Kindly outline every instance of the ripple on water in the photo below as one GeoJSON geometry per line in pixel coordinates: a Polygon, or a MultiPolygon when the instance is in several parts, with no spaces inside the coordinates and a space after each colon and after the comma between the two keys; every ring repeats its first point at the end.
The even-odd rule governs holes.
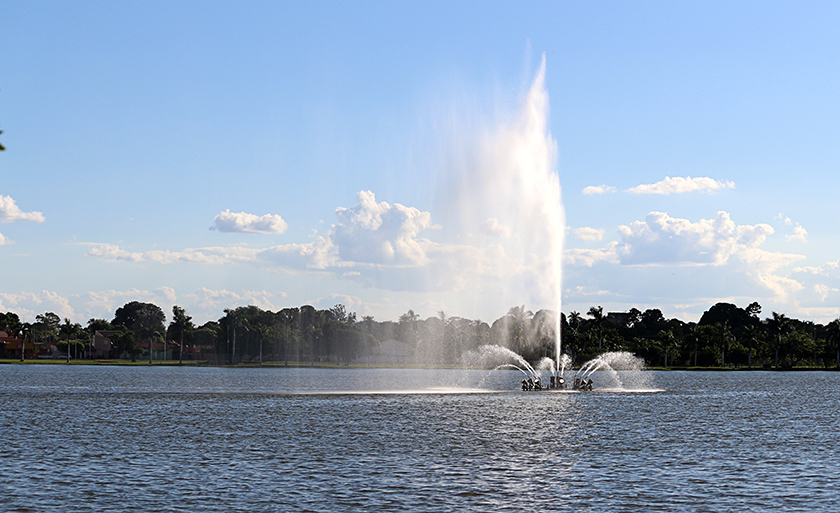
{"type": "Polygon", "coordinates": [[[803,374],[765,373],[652,373],[649,377],[660,393],[530,394],[514,391],[517,375],[496,377],[494,393],[453,393],[454,384],[465,380],[455,371],[311,371],[272,369],[176,369],[28,366],[1,366],[0,371],[0,427],[7,436],[0,452],[4,481],[0,486],[0,509],[14,511],[138,511],[330,511],[354,509],[441,511],[564,511],[743,510],[830,511],[839,496],[833,487],[840,475],[836,457],[840,373],[808,373],[814,388],[795,387],[803,374]],[[385,390],[393,393],[329,394],[330,389],[312,390],[313,382],[343,383],[351,390],[385,390]]]}

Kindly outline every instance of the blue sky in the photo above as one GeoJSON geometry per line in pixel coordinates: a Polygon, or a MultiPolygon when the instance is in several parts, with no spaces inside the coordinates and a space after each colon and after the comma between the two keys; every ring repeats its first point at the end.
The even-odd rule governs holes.
{"type": "Polygon", "coordinates": [[[325,309],[339,302],[361,315],[392,321],[407,310],[493,320],[513,306],[556,308],[556,260],[562,260],[562,309],[566,312],[602,305],[608,311],[660,308],[666,316],[695,321],[714,302],[761,303],[764,317],[775,311],[824,322],[840,316],[840,239],[835,236],[840,158],[840,5],[829,2],[503,2],[34,2],[4,2],[0,8],[0,141],[8,149],[0,154],[0,311],[17,311],[26,321],[48,310],[77,322],[110,317],[126,301],[152,301],[168,312],[181,305],[200,322],[221,317],[224,308],[252,304],[273,310],[307,303],[325,309]]]}

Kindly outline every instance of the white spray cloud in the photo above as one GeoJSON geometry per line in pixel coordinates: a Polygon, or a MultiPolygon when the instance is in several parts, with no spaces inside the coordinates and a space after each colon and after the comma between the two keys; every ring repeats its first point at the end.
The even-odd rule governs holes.
{"type": "Polygon", "coordinates": [[[234,213],[227,209],[215,217],[213,226],[209,229],[223,232],[264,234],[283,234],[289,226],[280,215],[268,214],[261,216],[243,212],[234,213]]]}
{"type": "MultiPolygon", "coordinates": [[[[549,99],[545,86],[545,56],[514,117],[484,128],[483,133],[476,142],[459,140],[453,151],[447,168],[455,182],[445,180],[440,184],[454,194],[443,194],[455,211],[446,221],[457,223],[458,233],[465,234],[496,232],[497,236],[505,236],[502,241],[503,257],[508,266],[507,272],[496,280],[503,292],[496,300],[516,304],[522,301],[551,308],[560,308],[560,269],[565,221],[559,177],[556,171],[557,145],[548,128],[549,99]]],[[[458,280],[478,293],[489,285],[489,275],[478,274],[483,271],[495,271],[497,265],[487,262],[477,265],[463,261],[458,280]]]]}
{"type": "Polygon", "coordinates": [[[483,235],[491,237],[508,238],[511,236],[511,229],[496,218],[488,218],[485,222],[481,224],[480,228],[483,235]]]}
{"type": "Polygon", "coordinates": [[[628,189],[628,192],[640,194],[656,194],[665,195],[673,193],[700,192],[713,192],[718,190],[735,188],[734,182],[728,181],[717,180],[707,177],[699,177],[695,178],[687,177],[667,177],[663,180],[652,184],[642,184],[632,188],[628,189]]]}

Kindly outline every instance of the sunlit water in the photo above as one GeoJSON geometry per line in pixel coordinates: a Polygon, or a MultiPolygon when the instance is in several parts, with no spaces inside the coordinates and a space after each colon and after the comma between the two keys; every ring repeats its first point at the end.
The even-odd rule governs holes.
{"type": "Polygon", "coordinates": [[[836,485],[840,477],[840,373],[731,372],[649,373],[642,394],[620,389],[590,393],[521,392],[516,389],[522,373],[499,370],[486,379],[486,371],[258,369],[106,367],[46,365],[0,365],[0,423],[4,440],[0,449],[0,511],[346,511],[350,510],[475,511],[835,511],[840,494],[836,485]]]}

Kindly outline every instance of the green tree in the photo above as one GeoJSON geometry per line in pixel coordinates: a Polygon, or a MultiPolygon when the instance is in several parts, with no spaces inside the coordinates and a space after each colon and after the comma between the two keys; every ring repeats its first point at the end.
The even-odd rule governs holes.
{"type": "Polygon", "coordinates": [[[601,352],[603,343],[603,330],[604,322],[606,318],[602,306],[595,307],[594,306],[589,309],[588,314],[591,318],[597,331],[598,349],[601,352]]]}
{"type": "Polygon", "coordinates": [[[182,365],[183,361],[184,340],[185,336],[189,337],[195,329],[191,316],[187,315],[185,309],[176,305],[177,306],[173,306],[173,318],[169,326],[167,333],[167,340],[174,335],[177,335],[179,342],[179,365],[182,365]]]}
{"type": "Polygon", "coordinates": [[[832,344],[835,351],[835,367],[840,368],[840,317],[830,322],[827,326],[827,334],[829,342],[832,344]]]}
{"type": "Polygon", "coordinates": [[[761,336],[761,331],[759,327],[755,325],[750,325],[745,327],[742,333],[742,339],[746,342],[749,349],[748,362],[748,368],[752,368],[752,356],[754,347],[759,343],[761,336]]]}
{"type": "Polygon", "coordinates": [[[766,320],[769,331],[775,343],[775,352],[774,365],[777,369],[779,365],[779,354],[782,344],[783,338],[791,331],[792,327],[791,321],[786,315],[775,312],[772,312],[771,317],[766,320]]]}

